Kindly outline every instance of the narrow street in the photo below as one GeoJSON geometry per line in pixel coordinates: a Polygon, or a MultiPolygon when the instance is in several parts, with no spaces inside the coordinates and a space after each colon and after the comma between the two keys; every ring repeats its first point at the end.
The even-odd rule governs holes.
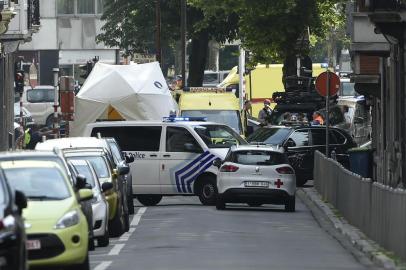
{"type": "Polygon", "coordinates": [[[202,206],[196,197],[168,197],[163,199],[161,203],[154,207],[141,207],[137,201],[136,214],[132,218],[131,231],[116,239],[112,239],[111,245],[106,248],[97,248],[91,255],[91,267],[96,270],[153,269],[157,270],[164,269],[184,270],[189,269],[290,269],[371,269],[358,262],[356,258],[322,228],[318,224],[305,204],[297,197],[295,213],[285,213],[280,206],[265,206],[257,208],[250,208],[244,205],[236,205],[224,211],[218,211],[214,207],[202,206]]]}

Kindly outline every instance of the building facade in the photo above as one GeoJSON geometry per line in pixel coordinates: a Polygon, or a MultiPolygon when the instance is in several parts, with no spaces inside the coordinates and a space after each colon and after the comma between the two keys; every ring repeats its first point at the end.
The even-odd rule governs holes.
{"type": "Polygon", "coordinates": [[[105,63],[114,64],[119,62],[119,51],[114,48],[108,48],[104,44],[96,42],[96,35],[101,32],[103,24],[101,17],[103,10],[105,0],[40,0],[41,24],[41,30],[33,38],[31,42],[20,45],[20,55],[26,59],[28,65],[34,62],[37,64],[38,74],[38,83],[44,85],[52,84],[52,68],[59,67],[61,76],[74,76],[76,80],[81,80],[80,75],[84,72],[78,67],[97,56],[100,61],[105,63]]]}
{"type": "Polygon", "coordinates": [[[15,1],[7,0],[5,1],[0,1],[1,20],[0,23],[0,76],[0,138],[0,150],[7,150],[13,148],[15,139],[14,136],[14,81],[16,57],[16,52],[21,42],[28,42],[33,34],[38,31],[40,22],[39,17],[39,0],[21,0],[15,1]]]}
{"type": "Polygon", "coordinates": [[[355,83],[355,87],[358,92],[367,96],[372,107],[372,143],[374,150],[373,175],[375,180],[385,185],[395,188],[406,188],[406,107],[405,68],[406,0],[358,0],[353,15],[353,26],[351,52],[354,72],[352,78],[355,83]]]}

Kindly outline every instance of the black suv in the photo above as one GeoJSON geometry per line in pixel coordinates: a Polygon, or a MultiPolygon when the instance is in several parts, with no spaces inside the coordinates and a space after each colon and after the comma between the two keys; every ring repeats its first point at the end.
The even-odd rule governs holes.
{"type": "Polygon", "coordinates": [[[12,192],[12,190],[5,179],[4,174],[0,166],[0,259],[0,269],[11,270],[23,270],[27,269],[26,237],[23,218],[21,217],[22,209],[27,207],[27,200],[24,194],[19,191],[12,192]]]}
{"type": "MultiPolygon", "coordinates": [[[[263,127],[257,130],[247,138],[248,142],[255,144],[255,143],[280,146],[285,148],[291,166],[295,169],[297,181],[297,186],[303,186],[307,180],[313,179],[314,157],[314,152],[318,150],[324,153],[326,148],[326,126],[297,126],[293,127],[281,126],[272,126],[270,127],[263,127]]],[[[329,128],[329,138],[330,152],[333,151],[337,154],[337,160],[345,165],[349,161],[346,157],[347,150],[356,146],[351,136],[342,129],[334,128],[329,128]]]]}

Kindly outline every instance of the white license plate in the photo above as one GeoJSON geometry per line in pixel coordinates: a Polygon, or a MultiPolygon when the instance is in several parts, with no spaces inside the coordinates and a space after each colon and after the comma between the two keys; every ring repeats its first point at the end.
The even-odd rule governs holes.
{"type": "Polygon", "coordinates": [[[269,182],[259,181],[245,181],[244,183],[245,187],[267,187],[269,186],[269,182]]]}
{"type": "Polygon", "coordinates": [[[41,249],[41,244],[40,240],[27,240],[26,245],[27,250],[36,250],[41,249]]]}

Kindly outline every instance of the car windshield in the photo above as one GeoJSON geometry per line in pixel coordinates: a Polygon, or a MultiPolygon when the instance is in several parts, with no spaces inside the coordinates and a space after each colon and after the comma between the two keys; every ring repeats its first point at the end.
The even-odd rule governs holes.
{"type": "Polygon", "coordinates": [[[14,168],[10,167],[4,169],[5,174],[11,187],[15,190],[20,190],[26,195],[28,199],[35,200],[62,200],[71,196],[70,192],[65,179],[60,170],[55,167],[18,167],[14,168]]]}
{"type": "Polygon", "coordinates": [[[94,178],[90,168],[86,165],[73,165],[76,169],[78,173],[86,177],[86,183],[88,183],[93,189],[96,185],[96,181],[94,178]]]}
{"type": "Polygon", "coordinates": [[[240,121],[239,112],[234,110],[184,110],[186,111],[182,111],[181,115],[185,117],[207,117],[207,121],[219,123],[224,124],[234,129],[237,133],[241,134],[241,125],[240,121]]]}
{"type": "Polygon", "coordinates": [[[115,161],[115,163],[119,163],[120,161],[124,160],[124,158],[121,153],[119,149],[116,144],[112,142],[108,142],[113,155],[112,155],[115,161]]]}
{"type": "Polygon", "coordinates": [[[253,143],[257,142],[266,144],[277,145],[282,145],[283,143],[289,135],[291,131],[291,129],[287,128],[261,128],[257,130],[247,138],[248,142],[253,143]]]}
{"type": "Polygon", "coordinates": [[[193,127],[196,132],[209,148],[228,148],[233,145],[242,145],[248,143],[232,129],[230,127],[221,125],[201,125],[193,127]]]}
{"type": "MultiPolygon", "coordinates": [[[[99,178],[106,178],[110,177],[109,169],[107,164],[105,160],[102,156],[80,156],[80,158],[84,160],[88,160],[93,166],[96,173],[99,178]]],[[[78,159],[78,157],[68,157],[67,159],[69,160],[78,159]]]]}
{"type": "Polygon", "coordinates": [[[241,151],[235,151],[231,153],[229,157],[226,161],[230,161],[236,163],[246,165],[256,165],[269,166],[282,164],[286,164],[287,162],[285,155],[281,153],[277,152],[268,151],[252,150],[245,150],[241,151]]]}

